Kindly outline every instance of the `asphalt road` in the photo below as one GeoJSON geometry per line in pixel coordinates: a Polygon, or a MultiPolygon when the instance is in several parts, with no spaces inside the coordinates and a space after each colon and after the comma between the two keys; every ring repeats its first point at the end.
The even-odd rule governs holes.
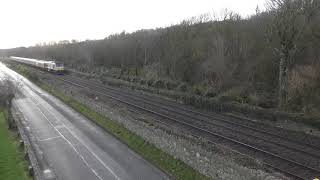
{"type": "Polygon", "coordinates": [[[36,139],[37,144],[35,148],[44,162],[42,167],[45,177],[55,177],[62,180],[124,180],[128,179],[137,180],[149,180],[168,179],[167,175],[150,164],[128,148],[128,147],[84,117],[54,97],[39,88],[23,77],[0,64],[0,74],[6,74],[12,78],[19,86],[20,92],[14,100],[12,105],[23,118],[23,124],[28,131],[28,134],[36,139]]]}

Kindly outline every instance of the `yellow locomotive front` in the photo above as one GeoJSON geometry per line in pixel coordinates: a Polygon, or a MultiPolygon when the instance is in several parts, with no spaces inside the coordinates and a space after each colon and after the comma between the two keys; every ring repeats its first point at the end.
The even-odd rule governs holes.
{"type": "Polygon", "coordinates": [[[59,72],[63,72],[64,70],[64,64],[62,63],[55,63],[54,71],[59,72]]]}
{"type": "Polygon", "coordinates": [[[53,62],[55,61],[52,61],[48,62],[48,71],[58,72],[62,72],[64,71],[64,67],[63,63],[53,62]]]}

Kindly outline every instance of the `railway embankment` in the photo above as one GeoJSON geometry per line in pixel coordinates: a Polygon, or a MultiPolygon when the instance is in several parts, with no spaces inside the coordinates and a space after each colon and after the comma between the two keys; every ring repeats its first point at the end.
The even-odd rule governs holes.
{"type": "MultiPolygon", "coordinates": [[[[88,91],[75,87],[66,85],[55,79],[42,73],[36,72],[41,78],[41,83],[43,83],[52,91],[54,88],[54,92],[62,92],[62,95],[75,99],[79,102],[101,114],[124,126],[127,129],[141,137],[147,142],[155,146],[165,152],[169,154],[176,159],[180,159],[191,167],[206,175],[216,179],[283,179],[284,177],[267,168],[260,162],[222,146],[217,144],[215,145],[210,145],[203,139],[195,137],[183,135],[179,129],[169,128],[150,120],[155,118],[121,105],[115,101],[101,99],[88,91]]],[[[178,167],[172,171],[183,172],[178,167]]]]}
{"type": "Polygon", "coordinates": [[[137,82],[131,78],[117,78],[110,76],[104,76],[102,79],[100,75],[84,73],[74,70],[69,70],[77,76],[87,79],[100,82],[102,84],[134,90],[144,94],[148,94],[154,96],[158,96],[162,98],[167,98],[183,104],[190,105],[198,109],[215,112],[222,113],[226,115],[230,115],[232,117],[248,119],[261,122],[269,125],[295,131],[301,131],[305,133],[317,136],[320,136],[320,118],[316,116],[312,116],[299,113],[290,113],[273,109],[268,109],[250,105],[246,104],[236,103],[227,103],[217,99],[204,96],[200,96],[196,94],[192,94],[182,91],[165,88],[157,88],[154,84],[156,83],[145,83],[137,82]]]}

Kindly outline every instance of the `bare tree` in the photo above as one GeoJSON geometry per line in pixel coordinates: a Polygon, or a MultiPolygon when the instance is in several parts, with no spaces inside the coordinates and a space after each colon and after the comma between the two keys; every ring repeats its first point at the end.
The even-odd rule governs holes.
{"type": "Polygon", "coordinates": [[[287,98],[287,79],[289,67],[291,62],[294,55],[297,51],[297,41],[301,38],[303,33],[314,13],[317,7],[315,5],[317,1],[307,0],[267,0],[267,7],[269,11],[273,17],[273,21],[270,30],[272,37],[277,37],[280,47],[274,49],[279,56],[279,91],[278,93],[279,97],[278,104],[280,108],[283,108],[287,98]]]}

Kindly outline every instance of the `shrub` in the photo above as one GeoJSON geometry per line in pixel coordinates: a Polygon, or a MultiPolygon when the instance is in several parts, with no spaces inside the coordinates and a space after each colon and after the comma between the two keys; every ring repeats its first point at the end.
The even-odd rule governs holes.
{"type": "Polygon", "coordinates": [[[166,88],[169,90],[175,89],[178,85],[177,83],[170,81],[166,81],[165,84],[166,88]]]}
{"type": "Polygon", "coordinates": [[[177,90],[184,92],[186,92],[188,89],[186,84],[184,83],[180,83],[180,84],[177,88],[177,90]]]}
{"type": "Polygon", "coordinates": [[[193,93],[197,95],[200,95],[201,97],[202,93],[201,91],[200,88],[196,87],[194,88],[193,89],[193,93]]]}
{"type": "Polygon", "coordinates": [[[213,97],[217,96],[217,91],[214,89],[210,88],[206,90],[208,91],[205,92],[205,96],[208,97],[213,97]]]}
{"type": "Polygon", "coordinates": [[[146,80],[142,79],[140,79],[140,83],[141,85],[145,85],[146,84],[146,80]]]}
{"type": "Polygon", "coordinates": [[[259,103],[260,105],[261,99],[260,95],[259,97],[255,92],[254,94],[250,94],[248,97],[248,103],[251,105],[255,105],[256,107],[259,103]]]}
{"type": "Polygon", "coordinates": [[[152,86],[154,81],[153,79],[149,79],[147,82],[148,87],[149,86],[152,86]]]}
{"type": "Polygon", "coordinates": [[[153,87],[158,88],[165,88],[165,85],[164,80],[159,79],[159,80],[154,81],[153,87]]]}
{"type": "Polygon", "coordinates": [[[217,99],[221,102],[229,102],[233,101],[241,103],[245,103],[248,102],[247,89],[245,87],[241,87],[241,86],[239,87],[235,87],[228,90],[219,95],[218,95],[217,99]]]}
{"type": "Polygon", "coordinates": [[[131,82],[140,82],[140,79],[137,77],[133,77],[131,80],[131,82]]]}

